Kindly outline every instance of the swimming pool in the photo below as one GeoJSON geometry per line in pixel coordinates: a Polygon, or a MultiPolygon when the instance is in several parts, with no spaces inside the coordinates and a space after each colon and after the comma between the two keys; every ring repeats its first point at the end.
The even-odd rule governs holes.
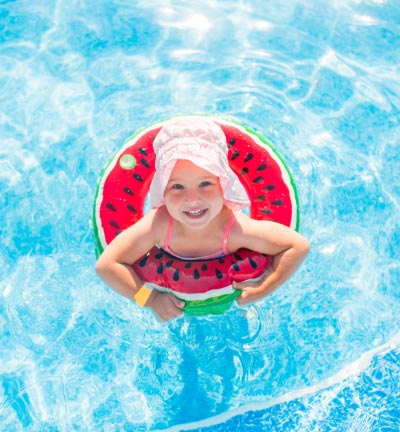
{"type": "Polygon", "coordinates": [[[10,431],[142,431],[146,430],[257,431],[397,431],[399,413],[399,314],[400,310],[399,201],[400,17],[400,5],[395,1],[329,1],[293,0],[282,6],[280,1],[185,1],[67,0],[0,1],[0,206],[2,247],[0,253],[1,366],[0,373],[0,429],[10,431]],[[287,284],[263,302],[247,309],[236,308],[222,317],[186,318],[164,325],[107,289],[94,274],[94,249],[89,221],[96,180],[103,165],[134,130],[176,114],[196,112],[233,116],[259,130],[271,140],[291,168],[298,187],[301,206],[301,229],[313,246],[305,265],[287,284]]]}

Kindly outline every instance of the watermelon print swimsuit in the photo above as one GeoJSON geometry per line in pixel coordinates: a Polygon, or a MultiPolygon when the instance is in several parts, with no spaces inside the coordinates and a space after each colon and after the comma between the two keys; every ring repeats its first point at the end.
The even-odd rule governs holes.
{"type": "Polygon", "coordinates": [[[188,261],[193,260],[206,260],[211,259],[220,258],[229,254],[227,247],[227,242],[229,233],[232,226],[236,220],[236,216],[235,215],[231,217],[226,226],[223,235],[222,246],[221,250],[209,255],[200,257],[184,257],[179,255],[172,251],[169,246],[172,237],[173,219],[170,214],[169,217],[168,229],[166,238],[165,243],[163,247],[159,246],[159,248],[165,251],[169,254],[179,259],[188,261]]]}

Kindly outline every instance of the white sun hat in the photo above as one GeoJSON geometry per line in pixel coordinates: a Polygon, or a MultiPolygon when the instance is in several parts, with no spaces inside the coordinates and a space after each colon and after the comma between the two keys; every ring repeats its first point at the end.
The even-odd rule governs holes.
{"type": "Polygon", "coordinates": [[[218,177],[224,196],[225,204],[233,210],[238,210],[250,206],[250,202],[243,186],[229,165],[227,157],[228,149],[225,134],[219,125],[211,119],[203,116],[186,116],[177,117],[166,122],[157,135],[154,141],[153,146],[156,157],[156,171],[150,187],[150,204],[153,209],[164,205],[164,193],[172,171],[178,160],[187,160],[218,177]]]}

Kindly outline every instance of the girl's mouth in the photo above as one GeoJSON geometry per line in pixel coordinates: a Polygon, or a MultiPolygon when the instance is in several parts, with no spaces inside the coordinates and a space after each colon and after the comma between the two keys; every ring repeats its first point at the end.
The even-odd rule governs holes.
{"type": "Polygon", "coordinates": [[[200,209],[202,210],[188,211],[184,211],[183,213],[187,216],[191,218],[198,219],[196,218],[201,218],[207,211],[207,209],[200,209]]]}

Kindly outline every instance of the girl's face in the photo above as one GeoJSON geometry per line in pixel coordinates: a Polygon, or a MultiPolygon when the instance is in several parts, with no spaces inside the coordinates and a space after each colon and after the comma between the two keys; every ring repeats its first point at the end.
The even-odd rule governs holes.
{"type": "Polygon", "coordinates": [[[173,169],[168,183],[164,193],[166,206],[168,211],[173,218],[193,229],[199,229],[205,227],[219,214],[223,207],[224,201],[223,194],[218,177],[186,160],[178,160],[173,169]]]}

